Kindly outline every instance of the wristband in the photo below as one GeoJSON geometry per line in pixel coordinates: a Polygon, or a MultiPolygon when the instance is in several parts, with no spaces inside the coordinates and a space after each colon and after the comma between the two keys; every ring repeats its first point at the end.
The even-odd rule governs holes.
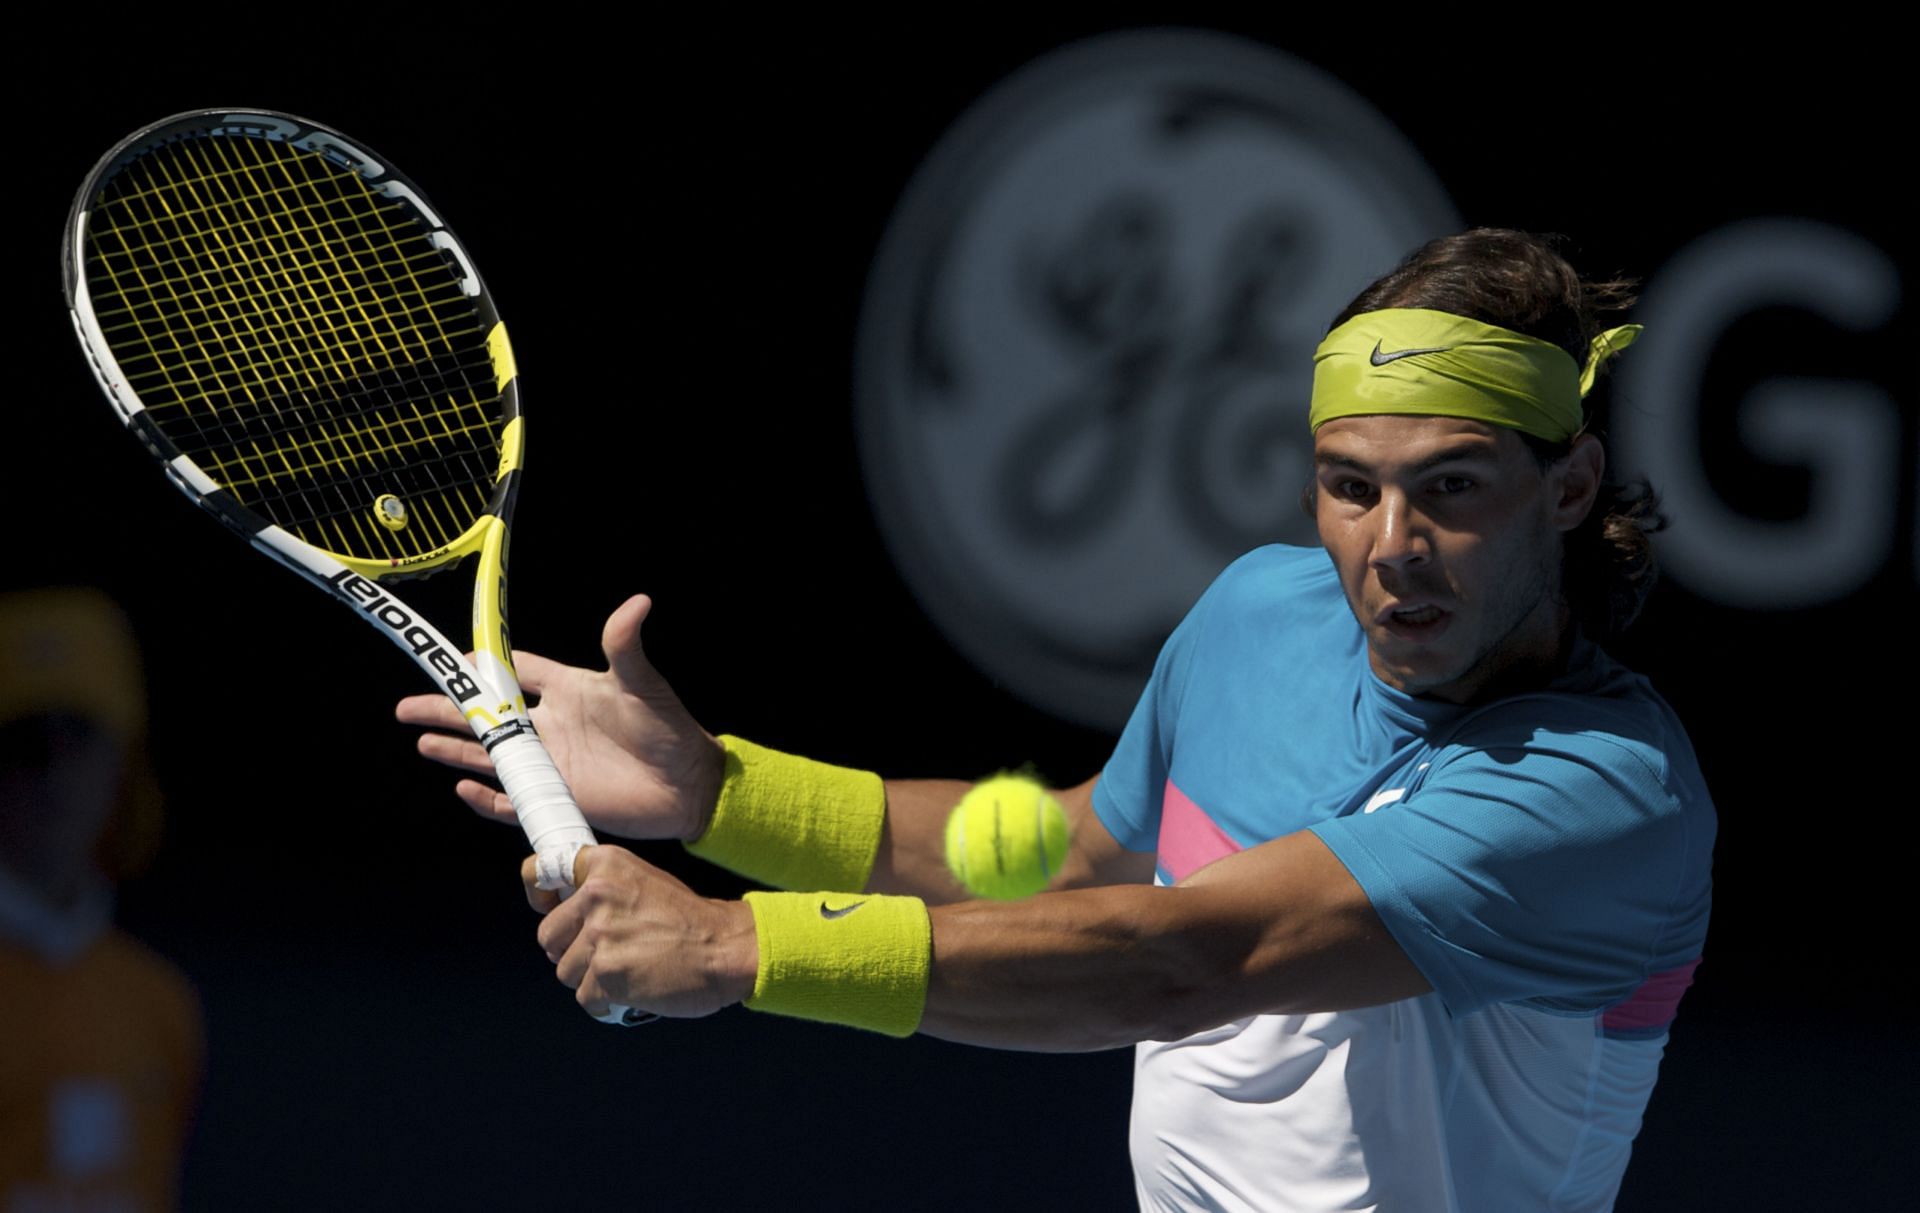
{"type": "Polygon", "coordinates": [[[925,904],[917,897],[838,893],[749,893],[744,897],[754,916],[759,954],[754,990],[744,1005],[753,1010],[857,1027],[896,1037],[913,1035],[923,1015],[931,963],[931,924],[925,904]]]}
{"type": "Polygon", "coordinates": [[[712,819],[702,837],[685,845],[692,854],[774,887],[854,891],[865,887],[878,850],[886,808],[885,787],[878,774],[835,766],[767,749],[733,736],[720,737],[726,752],[725,776],[712,819]]]}

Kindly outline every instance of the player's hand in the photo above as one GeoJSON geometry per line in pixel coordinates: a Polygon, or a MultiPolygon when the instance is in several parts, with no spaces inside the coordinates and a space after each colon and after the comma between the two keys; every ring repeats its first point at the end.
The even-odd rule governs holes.
{"type": "Polygon", "coordinates": [[[521,873],[529,902],[545,916],[536,934],[561,982],[575,991],[581,1006],[597,1018],[615,1004],[673,1017],[700,1017],[747,998],[752,992],[758,963],[757,940],[750,907],[741,902],[703,899],[676,879],[620,847],[598,846],[581,849],[575,862],[574,893],[565,900],[537,886],[535,860],[528,856],[521,873]]]}
{"type": "MultiPolygon", "coordinates": [[[[598,672],[566,665],[520,650],[513,657],[524,692],[539,701],[530,714],[588,823],[603,833],[634,838],[698,838],[710,819],[724,774],[724,750],[696,722],[644,655],[640,629],[653,604],[642,594],[629,599],[607,620],[601,640],[609,668],[598,672]]],[[[444,695],[409,696],[398,703],[395,717],[407,723],[455,731],[458,735],[428,732],[416,743],[423,756],[462,770],[491,776],[493,764],[452,703],[444,695]]],[[[494,786],[475,780],[461,780],[455,791],[478,813],[510,824],[516,820],[510,800],[494,786]]]]}

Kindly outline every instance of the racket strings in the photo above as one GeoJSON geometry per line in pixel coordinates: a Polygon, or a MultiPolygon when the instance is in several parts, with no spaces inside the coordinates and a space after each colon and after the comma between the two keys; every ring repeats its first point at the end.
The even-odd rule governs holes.
{"type": "MultiPolygon", "coordinates": [[[[369,524],[356,507],[378,495],[377,488],[401,488],[418,501],[425,534],[437,547],[458,536],[472,516],[450,517],[444,500],[437,500],[431,490],[448,488],[446,478],[435,474],[449,469],[449,455],[436,450],[436,440],[456,433],[443,423],[448,408],[421,409],[421,399],[432,399],[427,389],[398,394],[376,374],[358,398],[388,405],[404,400],[416,425],[401,425],[403,440],[381,448],[377,439],[392,437],[393,425],[376,409],[370,413],[385,433],[375,434],[371,426],[356,429],[350,426],[340,437],[337,423],[350,421],[355,412],[351,399],[337,395],[326,420],[337,425],[314,427],[318,440],[307,445],[305,454],[323,453],[328,459],[294,466],[282,450],[283,461],[296,476],[316,473],[331,465],[336,471],[331,485],[346,505],[314,511],[313,521],[331,520],[337,533],[342,518],[349,520],[364,540],[370,534],[384,554],[391,554],[396,545],[385,528],[369,524]],[[382,462],[381,454],[396,454],[419,444],[436,453],[411,452],[406,462],[382,462]],[[351,487],[374,485],[376,492],[352,494],[351,487]],[[442,421],[437,433],[432,423],[442,421]]],[[[381,321],[404,355],[406,337],[425,338],[422,327],[399,324],[393,304],[405,293],[391,289],[399,285],[391,272],[383,285],[389,289],[373,294],[371,315],[364,294],[356,292],[347,296],[364,319],[374,322],[365,330],[377,340],[381,337],[381,321]]],[[[352,282],[352,275],[337,272],[346,267],[366,279],[361,257],[346,240],[328,244],[327,251],[335,255],[335,282],[352,282]],[[345,248],[344,265],[337,245],[345,248]]],[[[489,469],[485,460],[474,462],[467,458],[471,451],[458,451],[462,479],[478,496],[472,515],[484,508],[485,492],[475,481],[484,481],[489,469]]],[[[311,156],[292,162],[300,165],[309,183],[316,167],[359,189],[358,201],[373,197],[360,180],[311,156]]],[[[442,375],[446,369],[433,358],[433,350],[422,339],[421,364],[442,375]]],[[[327,346],[329,361],[338,367],[345,358],[350,341],[327,346]]],[[[486,376],[475,375],[466,383],[468,403],[477,401],[486,376]]],[[[367,250],[375,254],[397,246],[399,241],[380,242],[376,239],[367,250]]],[[[470,433],[492,428],[484,417],[478,424],[457,432],[470,433]]],[[[253,167],[265,167],[259,152],[261,145],[254,145],[253,167]]],[[[343,231],[343,221],[336,215],[330,220],[336,236],[343,231]]],[[[276,230],[284,230],[289,224],[267,212],[276,230]]],[[[420,287],[417,275],[409,268],[406,273],[412,286],[420,287]]],[[[225,155],[232,146],[216,142],[212,148],[225,155]]],[[[302,214],[312,217],[311,202],[302,204],[302,214]]],[[[451,275],[443,272],[439,280],[454,287],[451,275]]],[[[450,334],[436,323],[439,336],[444,342],[450,334]]],[[[391,225],[382,223],[382,235],[392,232],[391,225]]],[[[389,369],[397,363],[391,355],[386,359],[389,369]]],[[[455,411],[462,406],[450,400],[455,411]]],[[[478,332],[477,323],[467,331],[478,332]]]]}
{"type": "MultiPolygon", "coordinates": [[[[237,258],[248,252],[260,252],[260,256],[237,263],[253,270],[270,263],[277,269],[289,249],[260,245],[248,223],[237,222],[223,225],[206,225],[196,230],[203,238],[224,240],[226,252],[237,258]]],[[[363,226],[356,234],[363,238],[362,247],[429,269],[442,260],[439,249],[424,230],[387,230],[391,244],[373,245],[374,233],[363,226]]],[[[336,221],[329,219],[317,222],[276,224],[276,236],[301,242],[293,251],[316,250],[337,253],[354,251],[350,242],[332,239],[329,233],[337,229],[336,221]]],[[[161,275],[175,271],[194,272],[192,255],[157,257],[146,268],[161,275]]],[[[152,205],[159,194],[149,191],[126,194],[117,200],[123,205],[152,205]]],[[[256,203],[272,197],[294,205],[300,204],[284,190],[265,190],[256,195],[256,203]]],[[[207,213],[202,209],[168,210],[168,218],[182,224],[197,214],[207,213]]],[[[102,279],[95,275],[90,280],[98,284],[102,279]]],[[[365,216],[355,216],[355,221],[364,221],[365,216]]]]}
{"type": "Polygon", "coordinates": [[[103,190],[90,217],[89,273],[110,345],[163,433],[250,508],[314,544],[347,554],[398,559],[438,548],[458,537],[488,507],[498,458],[499,396],[479,314],[462,289],[459,272],[408,208],[369,189],[361,178],[315,154],[262,138],[225,136],[184,140],[146,152],[103,190]],[[371,504],[386,493],[407,504],[409,527],[400,534],[372,521],[371,504]]]}
{"type": "MultiPolygon", "coordinates": [[[[359,352],[364,355],[385,354],[384,348],[373,340],[373,334],[357,334],[349,327],[359,308],[347,302],[330,308],[304,309],[299,323],[283,322],[277,318],[260,326],[260,330],[279,339],[300,343],[310,343],[315,339],[309,328],[316,326],[328,334],[343,334],[366,343],[359,352]]],[[[137,304],[148,302],[134,298],[134,291],[123,294],[129,307],[99,309],[96,314],[103,333],[111,340],[126,330],[139,326],[142,314],[137,304]]],[[[226,301],[206,292],[201,300],[189,292],[174,298],[183,319],[197,322],[211,319],[216,323],[223,319],[226,301]]],[[[425,299],[400,314],[409,321],[418,316],[424,323],[437,321],[433,308],[445,300],[425,299]]],[[[469,336],[479,330],[478,324],[446,334],[455,338],[469,336]]],[[[457,287],[449,283],[444,292],[450,297],[459,293],[457,287]]],[[[437,260],[443,256],[438,249],[432,249],[426,256],[437,260]]],[[[413,325],[414,334],[425,332],[426,323],[413,325]]],[[[213,366],[213,359],[206,359],[204,365],[213,366]]]]}
{"type": "MultiPolygon", "coordinates": [[[[350,483],[364,484],[372,478],[368,473],[384,470],[376,458],[382,451],[370,442],[372,435],[366,430],[347,426],[343,432],[340,423],[347,421],[348,414],[336,408],[327,419],[336,424],[313,427],[312,433],[317,439],[298,452],[306,458],[297,464],[287,457],[283,442],[280,454],[288,472],[297,478],[308,477],[330,466],[350,472],[350,483]]],[[[347,499],[345,510],[338,507],[313,511],[315,523],[324,518],[334,520],[336,538],[344,538],[338,520],[344,518],[349,521],[361,542],[359,546],[391,552],[396,545],[381,528],[370,524],[351,507],[358,503],[347,499]],[[368,537],[376,542],[367,544],[368,537]]],[[[386,303],[395,296],[389,291],[374,295],[371,314],[364,296],[358,293],[348,294],[362,318],[372,322],[367,331],[377,339],[381,336],[379,321],[384,320],[390,335],[400,339],[404,356],[405,327],[396,323],[386,303]]],[[[421,518],[426,536],[436,545],[447,543],[461,528],[458,522],[447,522],[444,509],[434,510],[434,499],[429,495],[422,502],[421,518]]],[[[339,249],[329,247],[324,250],[336,258],[332,267],[321,264],[319,268],[332,270],[335,283],[357,285],[345,270],[349,269],[365,278],[362,257],[346,242],[341,242],[348,250],[343,259],[339,249]]],[[[284,232],[292,225],[263,205],[247,198],[246,211],[253,216],[265,212],[268,222],[262,226],[274,233],[284,232]]],[[[209,150],[209,159],[217,152],[229,165],[247,160],[228,143],[214,143],[209,150]]],[[[415,401],[413,405],[414,418],[422,422],[419,436],[431,443],[434,435],[415,401]]],[[[327,361],[338,369],[346,354],[339,346],[327,346],[327,361]]],[[[435,459],[408,477],[411,481],[446,464],[445,459],[435,459]]],[[[396,398],[391,391],[380,391],[378,382],[370,385],[375,400],[389,403],[396,398]]],[[[297,193],[302,215],[309,218],[313,216],[312,203],[297,193]]],[[[338,498],[346,499],[349,485],[336,479],[332,485],[338,498]]],[[[339,218],[331,217],[332,235],[341,235],[346,229],[339,218]]],[[[312,181],[312,166],[320,162],[313,158],[303,164],[305,181],[312,181]]],[[[262,168],[266,165],[256,148],[251,167],[262,168]]],[[[270,186],[266,192],[285,202],[284,191],[274,191],[270,186]]],[[[277,470],[268,474],[265,482],[272,485],[279,477],[277,470]]],[[[336,405],[349,403],[335,391],[333,395],[336,405]]],[[[301,304],[301,296],[296,293],[291,298],[289,306],[301,304]]],[[[422,349],[423,356],[431,359],[432,349],[422,349]]],[[[390,288],[395,284],[390,274],[385,285],[390,288]]],[[[368,251],[377,254],[381,247],[376,244],[368,251]]],[[[329,170],[335,177],[344,176],[336,170],[329,170]]],[[[211,175],[216,182],[222,179],[218,173],[211,175]]],[[[288,248],[288,241],[282,240],[277,244],[288,248]]],[[[352,184],[359,185],[358,178],[349,178],[352,184]]],[[[309,225],[324,231],[322,224],[309,225]]],[[[204,173],[207,162],[199,164],[204,173]]],[[[321,386],[336,387],[337,382],[321,386]]],[[[431,480],[426,487],[435,487],[431,480]]]]}
{"type": "MultiPolygon", "coordinates": [[[[257,436],[248,436],[243,443],[225,442],[226,452],[239,464],[239,476],[227,466],[218,448],[209,452],[219,472],[224,473],[228,481],[242,486],[277,482],[284,473],[300,480],[329,465],[360,466],[371,452],[364,442],[355,443],[352,429],[343,434],[338,427],[323,424],[303,426],[319,438],[314,446],[323,453],[324,459],[316,461],[304,455],[298,463],[286,457],[285,450],[278,450],[281,467],[276,467],[257,436]],[[248,453],[249,446],[264,466],[264,475],[249,466],[248,453]]],[[[349,507],[343,510],[339,505],[314,504],[312,495],[303,491],[304,486],[296,482],[295,492],[279,494],[275,503],[283,505],[290,501],[300,504],[300,512],[317,520],[322,516],[336,520],[331,528],[320,526],[322,540],[331,539],[325,545],[356,551],[375,550],[390,554],[398,545],[383,536],[380,528],[369,526],[364,519],[356,517],[350,506],[357,503],[345,502],[341,495],[343,486],[335,484],[332,496],[349,507]],[[337,521],[343,517],[349,521],[344,529],[337,521]],[[350,539],[347,533],[349,529],[354,533],[350,539]]],[[[423,513],[424,535],[434,542],[443,542],[456,527],[449,526],[430,506],[423,513]]],[[[300,294],[281,291],[279,303],[286,308],[304,305],[300,294]]],[[[155,172],[155,176],[177,187],[183,184],[178,174],[155,172]]],[[[269,410],[277,414],[284,413],[281,402],[269,396],[264,402],[269,410]]],[[[200,160],[194,167],[202,169],[201,178],[211,177],[218,183],[221,175],[204,172],[206,161],[200,160]]],[[[255,498],[253,504],[267,505],[263,499],[255,498]]],[[[200,207],[198,213],[207,213],[212,208],[200,207]]],[[[278,193],[284,203],[286,191],[281,189],[278,193]]],[[[240,228],[246,225],[228,224],[227,228],[240,228]]],[[[257,214],[259,209],[249,205],[248,210],[257,214]]],[[[270,515],[285,511],[262,510],[270,515]]],[[[274,227],[285,228],[285,223],[273,223],[274,227]]],[[[338,362],[341,355],[333,354],[332,361],[338,362]]],[[[295,416],[303,416],[303,411],[295,410],[295,416]]],[[[191,419],[198,425],[198,413],[191,419]]],[[[254,333],[258,334],[259,326],[253,325],[254,333]]],[[[262,224],[262,231],[271,232],[262,224]]],[[[180,210],[195,210],[191,206],[180,210]]],[[[234,258],[226,258],[230,265],[234,258]]]]}
{"type": "MultiPolygon", "coordinates": [[[[330,510],[323,509],[315,512],[310,521],[314,524],[322,524],[336,522],[350,513],[357,513],[363,508],[355,504],[335,508],[330,510]]],[[[369,473],[366,477],[348,477],[347,482],[352,483],[370,481],[373,475],[369,473]]],[[[458,454],[440,457],[443,461],[458,458],[458,454]]]]}

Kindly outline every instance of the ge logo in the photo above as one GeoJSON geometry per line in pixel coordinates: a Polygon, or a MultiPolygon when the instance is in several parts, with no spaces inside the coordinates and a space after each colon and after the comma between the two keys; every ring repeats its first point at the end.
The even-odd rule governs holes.
{"type": "Polygon", "coordinates": [[[1427,239],[1460,226],[1432,173],[1395,129],[1339,81],[1277,51],[1221,35],[1161,32],[1117,35],[1077,45],[1034,63],[987,95],[949,131],[909,187],[876,261],[861,322],[857,372],[863,461],[876,511],[895,558],[927,611],[973,663],[1026,700],[1066,718],[1114,730],[1123,724],[1164,636],[1227,561],[1262,542],[1314,542],[1296,500],[1311,471],[1305,400],[1314,346],[1353,293],[1427,239]]]}
{"type": "Polygon", "coordinates": [[[1895,330],[1901,295],[1898,269],[1887,252],[1855,233],[1803,218],[1773,218],[1730,223],[1699,238],[1663,265],[1648,284],[1635,317],[1647,325],[1647,336],[1621,364],[1615,422],[1618,454],[1659,488],[1677,525],[1662,538],[1661,559],[1677,579],[1704,597],[1753,610],[1801,608],[1841,600],[1892,565],[1899,532],[1903,425],[1900,402],[1886,385],[1910,376],[1909,345],[1895,330]]]}

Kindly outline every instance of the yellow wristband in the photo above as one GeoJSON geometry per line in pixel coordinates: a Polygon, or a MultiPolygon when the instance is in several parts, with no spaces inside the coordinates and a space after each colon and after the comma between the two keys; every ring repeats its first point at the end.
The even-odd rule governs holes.
{"type": "Polygon", "coordinates": [[[702,837],[685,845],[692,854],[774,887],[857,891],[865,887],[878,850],[886,808],[885,787],[878,774],[835,766],[767,749],[733,736],[720,737],[726,752],[725,778],[713,818],[702,837]]]}
{"type": "Polygon", "coordinates": [[[917,897],[837,893],[749,893],[744,897],[752,911],[758,939],[759,959],[753,995],[744,1003],[749,1009],[862,1028],[896,1037],[913,1035],[924,1011],[931,961],[931,928],[926,905],[917,897]]]}

